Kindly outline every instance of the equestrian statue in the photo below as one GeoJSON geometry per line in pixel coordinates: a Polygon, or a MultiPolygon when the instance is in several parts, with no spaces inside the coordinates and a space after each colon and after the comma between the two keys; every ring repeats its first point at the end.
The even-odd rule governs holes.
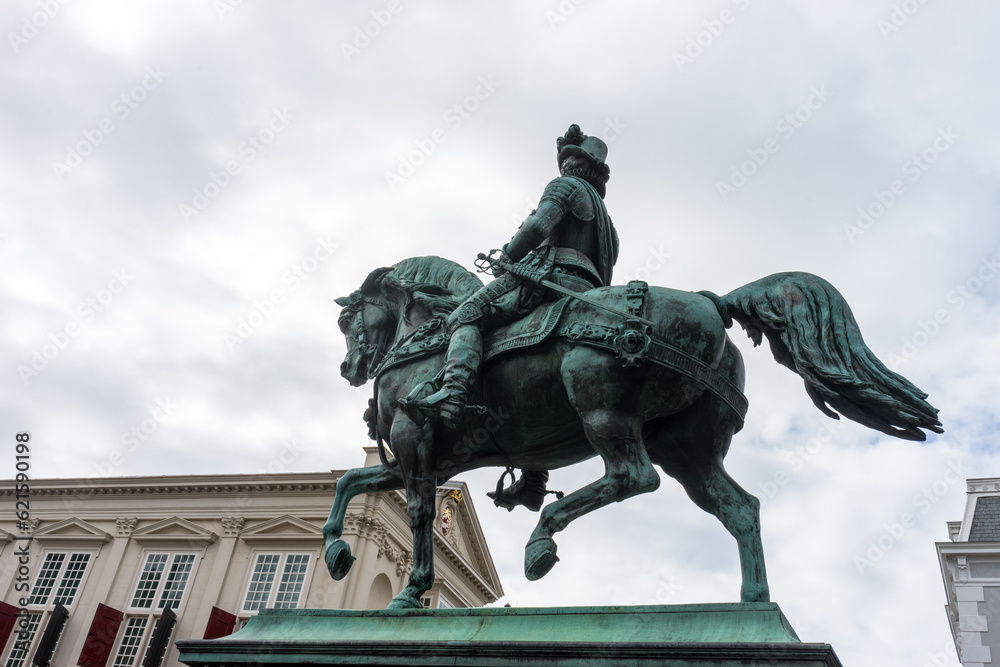
{"type": "Polygon", "coordinates": [[[747,413],[742,357],[725,332],[736,320],[758,346],[766,337],[776,361],[802,376],[807,394],[823,413],[837,420],[839,414],[889,435],[918,442],[943,429],[925,393],[886,366],[867,347],[848,304],[832,285],[815,275],[799,272],[775,273],[722,296],[651,286],[642,281],[611,285],[619,241],[603,200],[609,175],[606,143],[573,125],[556,142],[560,176],[547,185],[537,207],[503,248],[479,256],[476,267],[497,277],[487,284],[455,262],[437,257],[413,257],[371,272],[357,291],[336,300],[348,349],[340,374],[354,386],[375,383],[365,416],[382,462],[349,471],[340,479],[325,529],[325,561],[334,580],[346,576],[354,559],[342,537],[348,502],[358,494],[405,489],[413,541],[413,563],[407,584],[388,607],[420,608],[420,596],[434,583],[433,544],[436,488],[459,473],[491,465],[505,469],[492,500],[509,511],[519,506],[542,513],[525,549],[524,571],[530,581],[544,576],[559,560],[553,535],[587,512],[659,488],[656,466],[681,483],[695,504],[718,518],[737,541],[742,573],[741,601],[769,601],[760,531],[759,501],[728,476],[722,462],[747,413]],[[543,506],[549,471],[596,456],[603,458],[606,473],[596,481],[543,506]],[[505,489],[501,482],[520,468],[521,478],[505,489]]]}

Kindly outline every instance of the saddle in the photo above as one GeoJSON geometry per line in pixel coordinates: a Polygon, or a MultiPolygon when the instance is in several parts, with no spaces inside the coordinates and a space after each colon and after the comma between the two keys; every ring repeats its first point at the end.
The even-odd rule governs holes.
{"type": "MultiPolygon", "coordinates": [[[[616,355],[624,366],[639,366],[645,363],[653,363],[678,372],[694,380],[719,397],[743,420],[748,408],[748,402],[741,390],[707,363],[665,341],[655,338],[642,321],[647,284],[641,281],[633,281],[623,289],[621,302],[608,304],[636,319],[629,319],[614,313],[596,310],[586,322],[571,318],[563,322],[566,309],[572,297],[564,297],[556,301],[543,303],[525,317],[509,324],[497,327],[488,333],[483,342],[483,362],[486,363],[512,351],[539,345],[554,337],[605,350],[616,355]]],[[[405,363],[417,357],[438,352],[447,346],[450,337],[441,327],[441,322],[431,322],[425,332],[418,331],[407,343],[392,350],[373,375],[380,374],[390,367],[405,363]]]]}
{"type": "Polygon", "coordinates": [[[543,303],[525,317],[512,323],[495,328],[488,333],[483,342],[483,361],[486,362],[507,352],[540,344],[549,338],[557,328],[571,297],[564,297],[556,301],[543,303]]]}
{"type": "Polygon", "coordinates": [[[484,363],[508,352],[540,344],[553,337],[566,339],[581,344],[602,349],[617,356],[623,366],[639,366],[649,362],[680,373],[697,382],[723,400],[738,416],[742,425],[748,408],[748,402],[741,389],[715,370],[706,360],[698,358],[664,340],[657,339],[642,321],[648,285],[642,281],[633,281],[623,288],[621,302],[607,304],[621,311],[622,315],[595,309],[587,321],[562,317],[572,297],[565,297],[557,301],[542,304],[525,318],[493,330],[484,341],[484,363]]]}

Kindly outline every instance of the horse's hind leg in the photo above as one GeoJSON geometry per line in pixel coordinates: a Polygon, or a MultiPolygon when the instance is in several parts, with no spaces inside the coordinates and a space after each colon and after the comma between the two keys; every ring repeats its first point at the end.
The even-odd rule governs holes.
{"type": "Polygon", "coordinates": [[[716,516],[737,541],[742,573],[741,601],[769,601],[769,595],[760,530],[759,501],[735,482],[724,469],[722,459],[732,437],[732,430],[721,432],[718,425],[724,423],[724,417],[719,419],[676,420],[672,425],[652,423],[647,435],[650,445],[649,452],[652,460],[683,485],[690,498],[702,509],[716,516]]]}
{"type": "Polygon", "coordinates": [[[721,460],[715,460],[704,471],[698,470],[700,479],[694,483],[700,486],[707,503],[705,509],[717,516],[726,528],[737,539],[742,575],[741,602],[769,601],[769,595],[760,530],[759,501],[733,480],[723,468],[721,460]]]}
{"type": "Polygon", "coordinates": [[[604,476],[592,483],[546,506],[526,548],[525,559],[525,575],[530,580],[536,580],[545,575],[557,561],[556,546],[552,536],[580,516],[611,503],[658,488],[660,479],[647,454],[641,438],[642,420],[637,415],[611,410],[592,410],[581,414],[587,438],[604,460],[606,469],[604,476]]]}
{"type": "Polygon", "coordinates": [[[325,540],[324,558],[331,575],[335,580],[340,580],[348,573],[354,560],[348,543],[341,539],[347,508],[351,499],[362,493],[374,493],[395,490],[403,487],[403,481],[399,473],[379,465],[349,470],[337,481],[336,493],[329,517],[322,530],[325,540]]]}

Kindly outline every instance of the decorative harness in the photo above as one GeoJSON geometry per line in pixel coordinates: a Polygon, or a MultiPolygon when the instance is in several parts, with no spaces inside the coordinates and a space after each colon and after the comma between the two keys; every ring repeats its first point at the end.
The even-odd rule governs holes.
{"type": "MultiPolygon", "coordinates": [[[[363,317],[364,307],[368,303],[379,308],[389,315],[389,310],[386,304],[374,298],[366,298],[359,289],[350,294],[348,308],[357,310],[356,318],[358,325],[357,345],[362,348],[362,358],[367,360],[368,378],[373,380],[373,397],[370,401],[370,408],[373,413],[369,424],[373,437],[376,441],[380,461],[384,467],[401,476],[401,472],[397,466],[392,466],[388,460],[382,435],[378,427],[378,377],[388,356],[377,344],[366,344],[367,332],[363,317]]],[[[390,349],[390,353],[395,349],[398,345],[390,349]]]]}
{"type": "MultiPolygon", "coordinates": [[[[622,325],[615,327],[592,323],[574,322],[557,327],[551,332],[554,336],[607,351],[616,354],[624,366],[639,367],[646,360],[679,373],[699,383],[726,403],[743,423],[748,409],[748,402],[742,391],[726,377],[701,360],[666,342],[653,337],[650,328],[643,317],[648,286],[645,281],[631,281],[626,287],[626,313],[622,313],[624,321],[622,325]]],[[[365,356],[370,358],[368,377],[375,381],[375,398],[377,402],[377,383],[380,376],[388,370],[436,353],[447,347],[450,337],[444,327],[444,318],[436,317],[419,326],[414,332],[397,342],[384,355],[375,344],[366,345],[365,356]]],[[[360,316],[365,302],[387,309],[385,304],[356,292],[351,295],[352,305],[357,302],[360,316]]],[[[380,458],[385,462],[382,440],[375,424],[375,431],[379,446],[380,458]]],[[[364,345],[364,322],[361,318],[358,345],[364,345]]]]}

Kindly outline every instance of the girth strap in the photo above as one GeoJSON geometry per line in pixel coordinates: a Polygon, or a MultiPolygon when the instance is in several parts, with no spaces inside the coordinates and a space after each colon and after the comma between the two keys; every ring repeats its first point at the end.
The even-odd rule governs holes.
{"type": "Polygon", "coordinates": [[[663,341],[650,337],[646,332],[633,328],[619,328],[589,323],[576,322],[556,329],[555,335],[579,343],[617,353],[625,365],[638,365],[644,357],[662,366],[678,372],[696,381],[724,401],[738,416],[742,424],[748,409],[748,401],[742,391],[727,378],[697,358],[663,341]]]}

